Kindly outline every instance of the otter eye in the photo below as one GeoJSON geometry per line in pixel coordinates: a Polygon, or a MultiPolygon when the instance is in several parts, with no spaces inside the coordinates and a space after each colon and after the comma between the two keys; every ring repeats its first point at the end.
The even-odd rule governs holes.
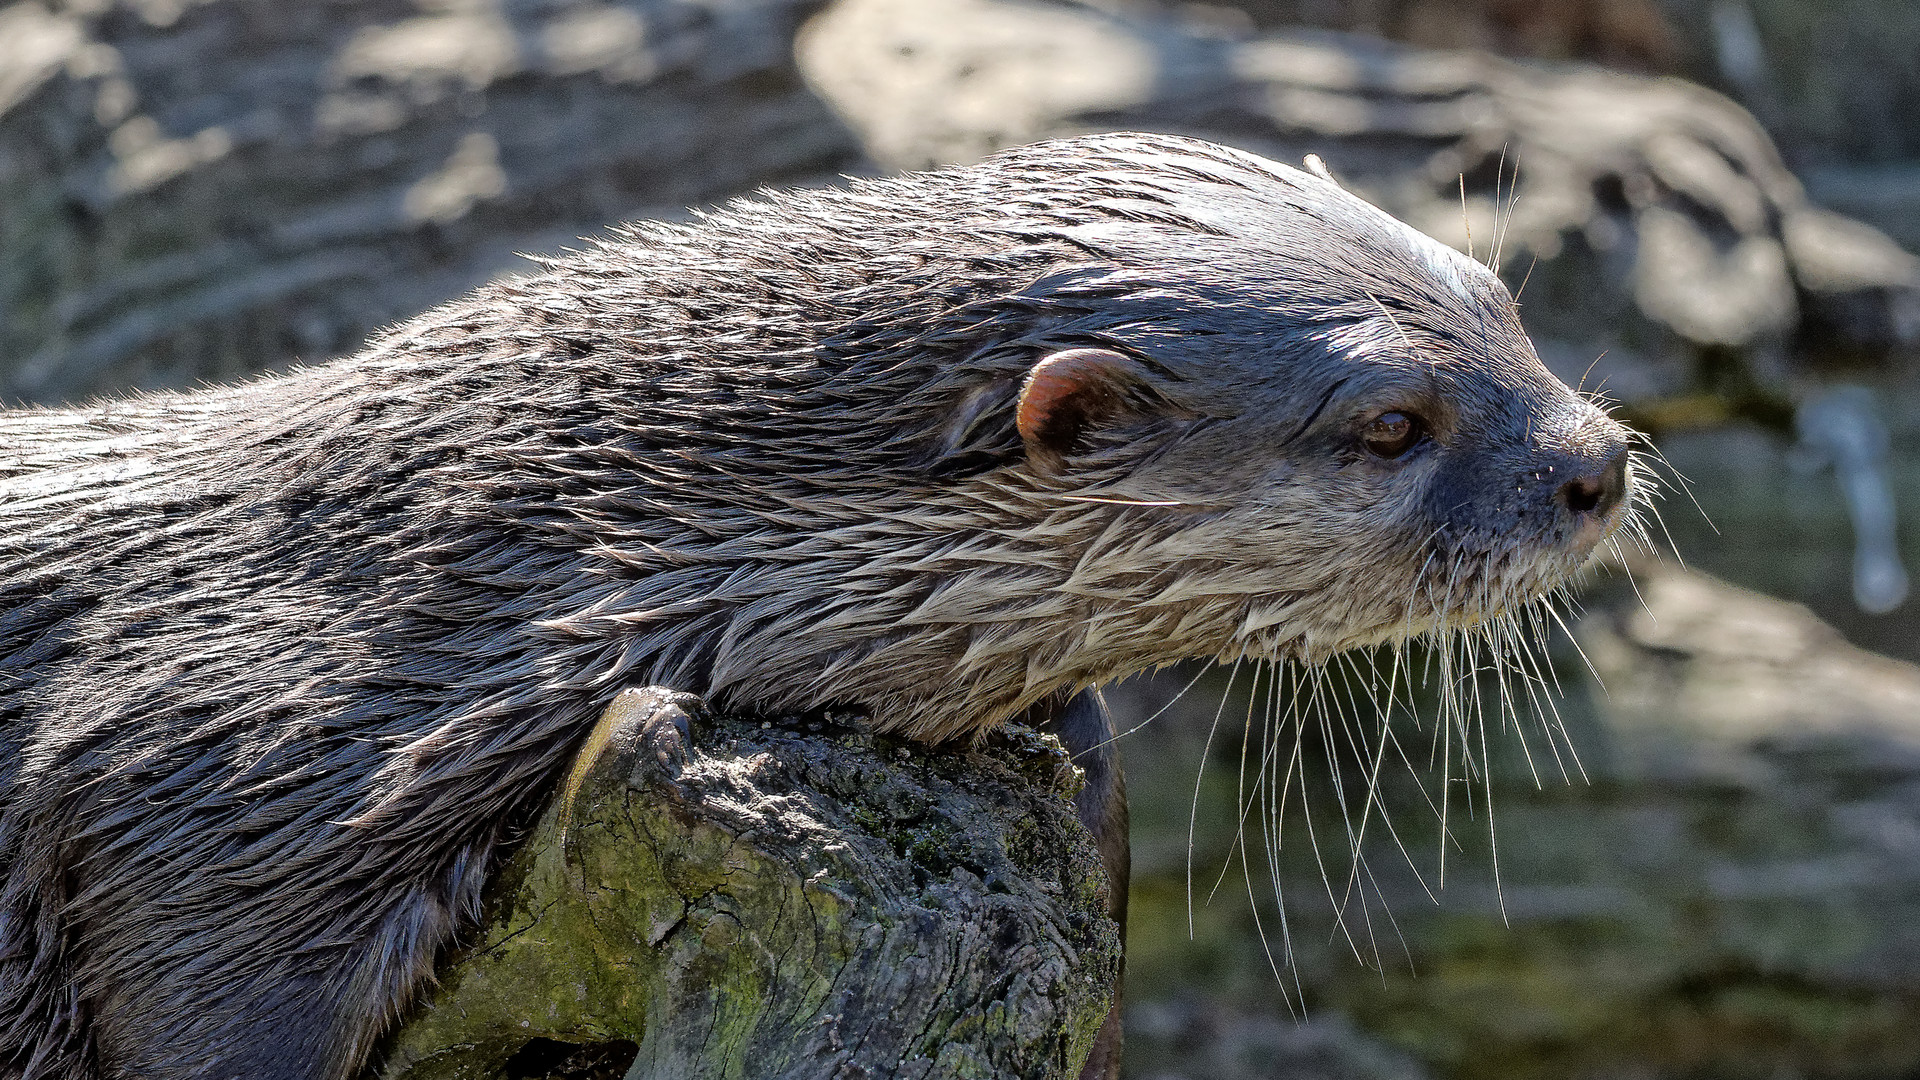
{"type": "Polygon", "coordinates": [[[1368,422],[1360,433],[1360,438],[1370,452],[1384,459],[1396,459],[1405,454],[1423,436],[1423,425],[1417,417],[1400,411],[1387,411],[1368,422]]]}

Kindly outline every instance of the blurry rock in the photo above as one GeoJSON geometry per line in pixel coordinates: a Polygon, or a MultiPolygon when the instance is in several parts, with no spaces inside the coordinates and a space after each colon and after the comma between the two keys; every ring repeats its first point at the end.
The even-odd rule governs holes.
{"type": "MultiPolygon", "coordinates": [[[[1431,48],[1476,48],[1516,57],[1588,60],[1627,70],[1674,75],[1728,92],[1757,114],[1797,166],[1882,163],[1920,158],[1920,127],[1907,120],[1920,110],[1920,7],[1909,0],[1362,0],[1207,0],[1207,4],[1268,30],[1303,27],[1366,33],[1431,48]]],[[[1181,0],[1155,0],[1161,8],[1180,10],[1181,0]]]]}
{"type": "Polygon", "coordinates": [[[1835,164],[1809,169],[1806,178],[1814,198],[1824,205],[1873,224],[1909,249],[1920,248],[1920,160],[1903,164],[1879,166],[1851,166],[1835,164]]]}
{"type": "Polygon", "coordinates": [[[1584,66],[1534,67],[1473,53],[1420,52],[1365,39],[1306,35],[1242,36],[1213,23],[1027,0],[841,0],[808,25],[798,48],[805,74],[887,168],[910,168],[974,158],[1002,145],[1089,130],[1137,127],[1190,132],[1297,163],[1307,152],[1322,154],[1346,183],[1425,231],[1504,267],[1516,288],[1529,273],[1525,315],[1536,332],[1598,351],[1621,346],[1682,369],[1697,348],[1806,355],[1837,351],[1877,358],[1920,341],[1920,263],[1874,230],[1814,209],[1753,118],[1724,98],[1686,82],[1626,76],[1584,66]]]}
{"type": "Polygon", "coordinates": [[[1428,1072],[1408,1056],[1359,1031],[1340,1015],[1314,1016],[1310,1022],[1237,1012],[1219,1003],[1195,997],[1151,1002],[1128,1011],[1127,1060],[1129,1075],[1144,1080],[1426,1080],[1428,1072]]]}
{"type": "Polygon", "coordinates": [[[1726,89],[1758,114],[1799,165],[1884,163],[1920,157],[1920,126],[1911,121],[1920,106],[1920,7],[1909,0],[1659,0],[1679,49],[1678,71],[1693,79],[1726,89]]]}
{"type": "MultiPolygon", "coordinates": [[[[1071,5],[990,0],[884,0],[877,2],[838,3],[806,29],[797,47],[802,69],[811,84],[855,128],[867,153],[886,169],[915,169],[971,161],[1003,148],[1058,134],[1068,118],[1124,111],[1154,101],[1156,85],[1166,77],[1164,43],[1130,20],[1071,5]]],[[[1178,73],[1183,79],[1217,81],[1217,57],[1201,53],[1188,57],[1178,73]]]]}
{"type": "MultiPolygon", "coordinates": [[[[1661,505],[1666,530],[1691,565],[1754,590],[1803,604],[1856,645],[1899,658],[1920,663],[1920,603],[1910,601],[1890,614],[1866,615],[1856,606],[1852,580],[1858,537],[1842,487],[1826,462],[1779,435],[1741,424],[1668,433],[1659,446],[1675,472],[1688,478],[1690,495],[1673,489],[1661,505]]],[[[1888,430],[1886,474],[1896,508],[1899,558],[1910,568],[1920,567],[1920,391],[1920,383],[1911,379],[1877,385],[1872,410],[1888,430]]]]}
{"type": "Polygon", "coordinates": [[[1878,230],[1860,221],[1822,209],[1804,208],[1786,217],[1782,235],[1799,284],[1811,297],[1805,334],[1852,343],[1885,341],[1920,342],[1920,290],[1903,283],[1920,283],[1920,261],[1878,230]]]}
{"type": "MultiPolygon", "coordinates": [[[[1632,734],[1681,735],[1698,746],[1684,772],[1701,762],[1724,762],[1723,754],[1768,754],[1792,745],[1811,746],[1837,739],[1853,748],[1854,767],[1876,772],[1912,769],[1920,781],[1920,667],[1857,649],[1806,609],[1669,566],[1649,566],[1633,575],[1637,591],[1616,585],[1599,593],[1590,614],[1578,624],[1577,636],[1607,691],[1603,711],[1632,734]]],[[[1658,767],[1670,774],[1681,760],[1658,767]]]]}
{"type": "Polygon", "coordinates": [[[1505,55],[1552,59],[1584,59],[1633,70],[1668,73],[1680,59],[1676,28],[1658,0],[1372,0],[1363,4],[1323,0],[1208,0],[1209,5],[1245,14],[1256,25],[1266,29],[1311,27],[1376,35],[1428,48],[1489,50],[1505,55]]]}
{"type": "Polygon", "coordinates": [[[176,385],[319,359],[356,348],[364,336],[515,265],[514,252],[550,249],[623,218],[679,212],[761,184],[811,180],[857,163],[857,145],[797,78],[790,44],[799,24],[822,0],[437,0],[431,3],[286,4],[280,0],[99,0],[55,6],[31,0],[0,6],[0,387],[0,396],[55,401],[126,386],[176,385]]]}

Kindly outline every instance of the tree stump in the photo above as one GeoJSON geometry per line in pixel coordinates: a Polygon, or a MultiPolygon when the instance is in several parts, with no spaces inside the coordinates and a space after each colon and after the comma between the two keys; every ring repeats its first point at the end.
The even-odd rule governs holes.
{"type": "Polygon", "coordinates": [[[486,921],[469,948],[442,965],[439,986],[385,1045],[379,1080],[521,1077],[770,1078],[1075,1077],[1108,1008],[1121,953],[1098,857],[1070,802],[1080,778],[1055,739],[1015,727],[973,748],[932,748],[818,721],[809,731],[726,718],[698,723],[677,777],[632,730],[620,731],[587,774],[569,814],[558,798],[492,888],[486,921]]]}

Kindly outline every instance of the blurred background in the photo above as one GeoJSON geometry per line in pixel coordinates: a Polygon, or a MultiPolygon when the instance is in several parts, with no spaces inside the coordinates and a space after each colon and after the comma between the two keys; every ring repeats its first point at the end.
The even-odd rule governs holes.
{"type": "Polygon", "coordinates": [[[1920,547],[1920,5],[1910,0],[1247,0],[1210,4],[989,0],[0,0],[0,401],[51,404],[136,388],[189,386],[351,352],[366,334],[621,218],[668,216],[748,190],[956,162],[1042,137],[1121,127],[1196,134],[1291,162],[1317,152],[1348,185],[1435,236],[1486,257],[1494,243],[1543,356],[1568,380],[1603,392],[1691,484],[1660,505],[1678,559],[1630,553],[1589,582],[1548,645],[1535,681],[1558,682],[1556,718],[1521,698],[1509,723],[1486,681],[1485,752],[1437,724],[1431,687],[1397,710],[1384,756],[1365,693],[1298,696],[1289,673],[1172,672],[1111,689],[1126,736],[1135,818],[1127,1071],[1144,1078],[1920,1078],[1920,604],[1906,602],[1905,565],[1920,547]]]}

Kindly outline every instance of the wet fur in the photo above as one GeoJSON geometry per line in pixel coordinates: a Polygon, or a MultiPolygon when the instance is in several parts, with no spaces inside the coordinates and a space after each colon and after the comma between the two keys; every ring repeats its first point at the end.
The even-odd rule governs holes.
{"type": "Polygon", "coordinates": [[[342,361],[234,387],[0,417],[0,1077],[351,1076],[477,906],[504,829],[552,795],[600,709],[622,686],[669,685],[739,710],[861,706],[883,726],[931,741],[969,737],[1060,693],[1188,657],[1308,656],[1489,616],[1557,582],[1588,554],[1550,502],[1551,484],[1618,431],[1541,368],[1494,276],[1318,178],[1230,151],[1172,137],[1110,136],[1018,149],[971,168],[742,201],[689,225],[643,225],[425,314],[342,361]],[[1116,349],[1139,365],[1124,408],[1087,431],[1055,469],[1029,462],[1013,416],[1023,377],[1052,349],[1116,349]],[[1352,430],[1369,409],[1413,405],[1434,416],[1433,445],[1390,466],[1356,450],[1352,430]]]}

